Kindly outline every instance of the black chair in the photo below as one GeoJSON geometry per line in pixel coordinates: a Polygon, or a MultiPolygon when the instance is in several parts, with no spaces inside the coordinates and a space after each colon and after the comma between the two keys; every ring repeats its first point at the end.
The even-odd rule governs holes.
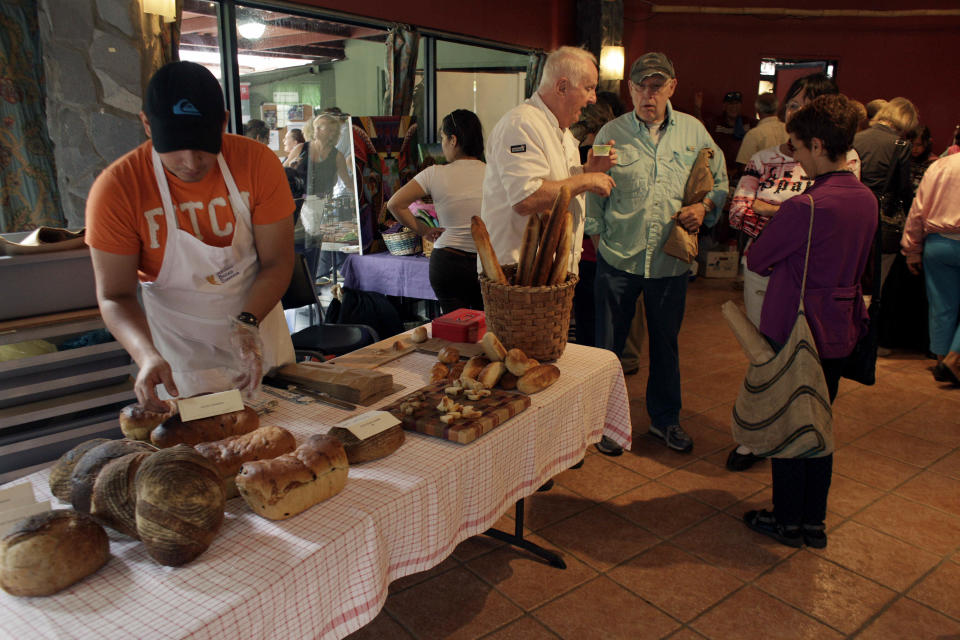
{"type": "MultiPolygon", "coordinates": [[[[354,324],[332,324],[324,323],[324,312],[316,292],[316,288],[305,258],[302,254],[297,254],[290,285],[281,299],[283,309],[293,309],[308,306],[315,307],[318,315],[318,322],[291,335],[293,345],[299,356],[304,355],[339,356],[380,340],[374,329],[366,325],[354,324]]],[[[311,307],[311,323],[314,311],[311,307]]]]}

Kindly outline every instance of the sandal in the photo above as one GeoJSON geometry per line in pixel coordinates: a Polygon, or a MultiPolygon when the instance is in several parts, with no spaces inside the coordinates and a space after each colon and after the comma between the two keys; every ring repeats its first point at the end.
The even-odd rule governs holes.
{"type": "Polygon", "coordinates": [[[801,547],[804,542],[804,537],[798,525],[786,526],[778,523],[773,513],[766,510],[751,510],[744,514],[743,519],[746,525],[752,530],[772,538],[782,544],[795,548],[801,547]]]}
{"type": "Polygon", "coordinates": [[[825,525],[822,523],[818,524],[806,524],[802,525],[802,535],[804,543],[809,547],[819,549],[824,549],[827,545],[827,537],[825,533],[825,525]]]}

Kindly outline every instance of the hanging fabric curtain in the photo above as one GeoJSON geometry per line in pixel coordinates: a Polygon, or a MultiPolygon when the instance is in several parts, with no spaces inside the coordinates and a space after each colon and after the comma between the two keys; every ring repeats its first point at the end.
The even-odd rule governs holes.
{"type": "Polygon", "coordinates": [[[396,24],[391,29],[386,40],[386,57],[387,83],[385,95],[385,114],[397,116],[409,115],[412,107],[413,99],[413,91],[420,35],[417,31],[408,25],[396,24]]]}
{"type": "Polygon", "coordinates": [[[65,225],[57,186],[53,148],[46,124],[44,72],[38,26],[37,0],[3,0],[0,4],[0,232],[26,231],[41,226],[61,227],[65,225]]]}
{"type": "Polygon", "coordinates": [[[548,55],[543,51],[538,49],[529,54],[526,72],[525,89],[525,98],[531,97],[538,87],[541,79],[544,65],[548,55]]]}
{"type": "Polygon", "coordinates": [[[176,11],[175,18],[171,20],[162,16],[140,11],[143,56],[141,60],[141,70],[142,84],[145,89],[154,72],[167,63],[179,60],[179,48],[182,18],[183,0],[176,0],[176,11]]]}

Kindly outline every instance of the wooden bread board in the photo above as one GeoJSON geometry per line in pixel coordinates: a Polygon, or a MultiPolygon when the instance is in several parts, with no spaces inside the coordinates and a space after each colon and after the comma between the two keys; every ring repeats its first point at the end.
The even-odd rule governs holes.
{"type": "Polygon", "coordinates": [[[430,338],[424,342],[414,345],[418,351],[435,354],[445,347],[453,347],[458,350],[462,358],[469,358],[478,355],[482,355],[484,352],[482,345],[478,343],[466,343],[454,342],[441,338],[430,338]]]}
{"type": "Polygon", "coordinates": [[[354,368],[373,369],[415,351],[417,345],[402,343],[404,348],[394,349],[392,343],[381,342],[338,357],[330,361],[336,364],[354,368]]]}
{"type": "Polygon", "coordinates": [[[458,419],[448,425],[440,420],[441,412],[435,408],[445,394],[444,389],[450,384],[445,381],[428,385],[382,408],[402,421],[404,429],[437,437],[461,444],[468,444],[526,409],[531,403],[530,398],[524,394],[509,392],[498,389],[491,389],[491,395],[475,401],[468,400],[461,394],[451,397],[455,402],[473,406],[475,410],[482,412],[482,417],[471,419],[458,419]],[[405,415],[399,406],[408,400],[417,400],[423,402],[412,415],[405,415]]]}

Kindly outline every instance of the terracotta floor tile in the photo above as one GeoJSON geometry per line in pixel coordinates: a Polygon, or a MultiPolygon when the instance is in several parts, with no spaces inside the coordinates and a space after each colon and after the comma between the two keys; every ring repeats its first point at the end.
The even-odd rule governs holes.
{"type": "Polygon", "coordinates": [[[635,640],[661,638],[680,626],[678,622],[648,604],[642,599],[604,576],[600,576],[558,599],[553,601],[534,611],[533,615],[561,637],[567,639],[582,639],[593,638],[635,640]]]}
{"type": "Polygon", "coordinates": [[[736,445],[727,426],[726,430],[719,430],[715,428],[713,419],[703,414],[697,414],[683,421],[683,427],[694,442],[692,456],[703,457],[719,451],[726,451],[736,445]]]}
{"type": "Polygon", "coordinates": [[[697,414],[710,409],[728,399],[724,397],[720,400],[702,395],[691,390],[688,390],[691,385],[687,385],[687,388],[682,388],[682,396],[681,400],[682,406],[692,414],[697,414]]]}
{"type": "Polygon", "coordinates": [[[721,509],[752,494],[761,489],[764,485],[743,475],[728,471],[722,467],[700,460],[666,475],[658,481],[699,500],[721,509]]]}
{"type": "Polygon", "coordinates": [[[938,611],[954,618],[960,620],[960,569],[960,565],[948,561],[943,563],[938,567],[919,584],[908,592],[908,596],[938,611]]]}
{"type": "Polygon", "coordinates": [[[460,562],[452,556],[451,556],[431,569],[406,576],[393,581],[389,585],[388,590],[390,594],[397,593],[452,569],[460,566],[460,562]]]}
{"type": "Polygon", "coordinates": [[[625,468],[610,461],[607,456],[591,456],[586,458],[583,468],[572,470],[567,470],[555,476],[554,480],[559,484],[581,495],[596,501],[602,501],[631,489],[647,481],[646,477],[634,471],[625,468]]]}
{"type": "Polygon", "coordinates": [[[842,638],[842,635],[803,613],[759,590],[748,586],[738,592],[690,624],[693,628],[711,639],[720,640],[755,640],[760,637],[766,640],[826,640],[832,638],[842,638]]]}
{"type": "Polygon", "coordinates": [[[554,640],[559,637],[530,615],[527,615],[491,634],[484,636],[482,640],[554,640]]]}
{"type": "Polygon", "coordinates": [[[662,441],[646,436],[646,428],[641,434],[634,434],[632,450],[624,452],[622,456],[607,458],[612,462],[649,478],[657,478],[676,469],[690,464],[697,459],[693,456],[669,449],[663,445],[662,441]]]}
{"type": "Polygon", "coordinates": [[[447,572],[388,598],[385,607],[398,622],[417,636],[424,638],[474,638],[497,629],[512,620],[521,616],[523,612],[495,589],[482,581],[469,571],[461,567],[447,572]]]}
{"type": "Polygon", "coordinates": [[[880,427],[855,441],[854,444],[858,447],[902,461],[915,466],[926,467],[944,455],[945,448],[943,444],[932,442],[891,429],[880,427]]]}
{"type": "Polygon", "coordinates": [[[960,450],[956,450],[951,454],[938,461],[929,468],[932,471],[960,480],[960,450]]]}
{"type": "Polygon", "coordinates": [[[833,405],[834,412],[839,413],[880,426],[885,424],[903,415],[926,400],[924,396],[912,396],[906,393],[898,394],[890,394],[873,387],[866,387],[860,390],[846,394],[837,398],[833,405]]]}
{"type": "Polygon", "coordinates": [[[494,550],[506,544],[484,535],[477,535],[469,538],[460,543],[451,554],[453,558],[464,562],[494,550]]]}
{"type": "Polygon", "coordinates": [[[742,582],[734,576],[695,557],[668,543],[662,543],[637,557],[609,571],[607,575],[612,579],[674,617],[683,621],[689,621],[741,586],[742,582]]]}
{"type": "Polygon", "coordinates": [[[838,473],[868,485],[886,491],[888,491],[920,472],[919,468],[893,459],[849,444],[838,449],[834,456],[834,472],[838,473]]]}
{"type": "Polygon", "coordinates": [[[944,511],[960,516],[960,480],[933,472],[927,471],[912,479],[896,490],[897,494],[944,511]]]}
{"type": "Polygon", "coordinates": [[[347,636],[344,640],[414,640],[414,637],[408,633],[390,616],[386,610],[381,610],[377,617],[359,630],[347,636]]]}
{"type": "MultiPolygon", "coordinates": [[[[931,398],[916,408],[892,421],[887,425],[889,428],[931,441],[945,444],[951,447],[960,446],[960,422],[957,418],[960,407],[957,402],[952,402],[944,398],[931,398]]],[[[960,395],[960,390],[954,392],[960,395]]]]}
{"type": "MultiPolygon", "coordinates": [[[[525,498],[525,526],[533,531],[537,531],[545,527],[589,508],[595,504],[595,502],[576,493],[559,484],[555,483],[554,487],[548,491],[535,493],[525,498]]],[[[570,470],[570,473],[574,473],[578,470],[570,470]]]]}
{"type": "Polygon", "coordinates": [[[534,535],[526,538],[550,550],[559,552],[568,567],[562,570],[552,567],[539,558],[525,551],[508,546],[470,561],[465,566],[492,585],[499,591],[526,610],[530,610],[572,589],[597,575],[597,572],[569,553],[565,553],[541,537],[534,535]]]}
{"type": "Polygon", "coordinates": [[[949,553],[960,546],[960,518],[892,494],[884,497],[853,517],[854,520],[919,547],[941,555],[949,553]]]}
{"type": "Polygon", "coordinates": [[[825,623],[847,634],[854,632],[897,595],[894,591],[879,585],[812,553],[804,551],[794,555],[755,581],[755,585],[825,623]]]}
{"type": "Polygon", "coordinates": [[[703,640],[704,636],[688,628],[683,628],[668,637],[671,640],[703,640]]]}
{"type": "MultiPolygon", "coordinates": [[[[761,460],[753,465],[748,470],[732,472],[764,484],[769,484],[771,480],[770,460],[761,460]]],[[[729,454],[736,444],[732,442],[727,446],[720,450],[712,453],[703,457],[703,459],[717,466],[725,469],[726,461],[729,454]]]]}
{"type": "Polygon", "coordinates": [[[659,542],[658,538],[644,529],[600,506],[599,506],[578,514],[544,529],[540,530],[539,534],[558,547],[572,554],[598,571],[603,571],[635,555],[659,542]]]}
{"type": "Polygon", "coordinates": [[[834,434],[837,445],[847,444],[861,437],[878,428],[875,424],[836,412],[833,414],[833,422],[834,434]]]}
{"type": "MultiPolygon", "coordinates": [[[[693,379],[687,383],[688,390],[711,400],[716,404],[736,398],[742,386],[747,366],[733,366],[725,369],[715,370],[693,379]]],[[[702,370],[707,367],[698,367],[702,370]]]]}
{"type": "Polygon", "coordinates": [[[895,603],[858,636],[858,640],[887,640],[905,638],[912,640],[952,640],[960,636],[960,627],[956,620],[951,620],[943,615],[907,598],[902,598],[895,603]]]}
{"type": "Polygon", "coordinates": [[[612,499],[605,504],[606,508],[660,536],[667,537],[708,517],[717,512],[714,508],[662,484],[654,481],[612,499]]]}
{"type": "Polygon", "coordinates": [[[719,513],[672,538],[671,543],[691,553],[704,559],[712,565],[723,568],[744,581],[753,579],[795,551],[749,529],[741,520],[725,513],[719,513]]]}
{"type": "Polygon", "coordinates": [[[831,480],[831,484],[828,496],[828,510],[833,511],[841,515],[849,516],[859,511],[882,496],[884,492],[847,477],[838,473],[834,473],[831,480]]]}
{"type": "Polygon", "coordinates": [[[876,582],[899,591],[904,590],[939,561],[939,557],[855,522],[848,521],[830,533],[827,548],[814,552],[876,582]]]}

